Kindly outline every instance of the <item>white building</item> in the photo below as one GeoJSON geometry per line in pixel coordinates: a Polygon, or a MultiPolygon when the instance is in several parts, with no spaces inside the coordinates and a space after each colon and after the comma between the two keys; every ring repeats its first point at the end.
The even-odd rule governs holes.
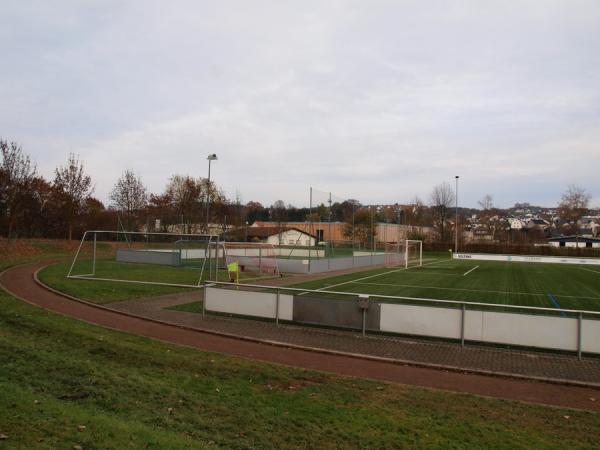
{"type": "Polygon", "coordinates": [[[522,229],[526,227],[526,225],[523,220],[516,218],[508,218],[508,221],[511,229],[522,229]]]}
{"type": "Polygon", "coordinates": [[[600,248],[600,238],[592,238],[580,236],[579,237],[573,236],[562,236],[548,239],[550,246],[557,247],[580,248],[600,248]]]}
{"type": "Polygon", "coordinates": [[[297,228],[289,227],[283,227],[279,228],[275,227],[268,227],[252,226],[247,229],[246,241],[258,241],[277,246],[311,246],[313,247],[317,245],[317,237],[301,230],[297,228]]]}

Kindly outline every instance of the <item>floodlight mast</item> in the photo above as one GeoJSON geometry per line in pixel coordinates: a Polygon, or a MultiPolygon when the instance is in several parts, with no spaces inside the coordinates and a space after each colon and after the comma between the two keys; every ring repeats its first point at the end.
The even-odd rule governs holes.
{"type": "Polygon", "coordinates": [[[459,175],[455,176],[455,186],[456,184],[455,191],[455,254],[458,253],[458,185],[459,175]]]}
{"type": "Polygon", "coordinates": [[[211,162],[214,160],[218,160],[217,155],[214,153],[208,155],[207,159],[209,164],[208,165],[208,173],[206,206],[205,230],[205,233],[208,233],[209,229],[209,221],[210,199],[210,192],[211,162]]]}

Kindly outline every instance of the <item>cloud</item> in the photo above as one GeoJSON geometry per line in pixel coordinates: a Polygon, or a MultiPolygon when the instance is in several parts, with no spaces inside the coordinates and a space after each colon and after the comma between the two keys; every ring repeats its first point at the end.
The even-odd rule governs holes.
{"type": "Polygon", "coordinates": [[[518,201],[555,204],[566,185],[575,181],[596,194],[600,189],[594,163],[599,152],[600,99],[598,69],[600,62],[600,5],[596,2],[546,2],[542,9],[537,2],[521,2],[518,8],[499,2],[456,2],[449,6],[423,2],[301,2],[177,2],[169,7],[157,2],[132,2],[37,5],[12,4],[0,20],[0,48],[10,69],[0,73],[0,120],[5,138],[18,140],[38,161],[41,170],[48,174],[72,152],[80,154],[97,183],[96,193],[104,200],[121,172],[128,167],[139,173],[152,191],[159,192],[174,172],[205,177],[207,153],[219,154],[212,176],[231,196],[239,190],[245,199],[269,204],[279,198],[294,204],[307,204],[309,186],[367,202],[407,202],[416,195],[427,201],[432,185],[461,174],[461,201],[472,206],[487,193],[493,194],[502,207],[518,201]]]}

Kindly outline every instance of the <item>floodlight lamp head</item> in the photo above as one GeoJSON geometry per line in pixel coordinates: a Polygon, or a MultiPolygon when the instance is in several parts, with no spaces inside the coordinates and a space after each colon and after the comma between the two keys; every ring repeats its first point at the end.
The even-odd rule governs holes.
{"type": "Polygon", "coordinates": [[[214,153],[208,155],[207,160],[216,160],[218,159],[216,154],[214,153]]]}

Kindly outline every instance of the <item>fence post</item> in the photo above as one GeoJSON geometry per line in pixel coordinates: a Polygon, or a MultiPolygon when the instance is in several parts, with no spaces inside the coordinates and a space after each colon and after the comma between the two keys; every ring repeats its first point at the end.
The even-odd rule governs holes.
{"type": "Polygon", "coordinates": [[[366,309],[363,309],[362,324],[362,335],[363,337],[366,336],[366,309]]]}
{"type": "Polygon", "coordinates": [[[96,267],[96,258],[97,238],[97,234],[98,233],[94,232],[93,249],[93,262],[92,275],[96,276],[95,275],[96,267]]]}
{"type": "Polygon", "coordinates": [[[461,315],[461,346],[464,347],[465,343],[465,324],[466,310],[466,306],[463,302],[462,306],[461,315]]]}
{"type": "Polygon", "coordinates": [[[358,307],[363,310],[362,311],[362,336],[366,336],[366,318],[367,310],[369,307],[369,297],[368,295],[360,294],[358,297],[358,307]]]}
{"type": "Polygon", "coordinates": [[[279,315],[280,297],[280,288],[277,288],[276,293],[276,325],[278,328],[279,324],[279,315]]]}
{"type": "Polygon", "coordinates": [[[219,282],[218,278],[219,262],[219,242],[220,244],[219,236],[217,236],[216,246],[215,261],[215,281],[219,282]]]}
{"type": "Polygon", "coordinates": [[[578,320],[578,331],[577,346],[577,350],[578,358],[581,359],[582,357],[582,337],[583,313],[579,311],[578,320]]]}
{"type": "Polygon", "coordinates": [[[205,307],[207,295],[207,287],[205,282],[203,292],[202,309],[202,315],[204,318],[205,314],[205,307]]]}

